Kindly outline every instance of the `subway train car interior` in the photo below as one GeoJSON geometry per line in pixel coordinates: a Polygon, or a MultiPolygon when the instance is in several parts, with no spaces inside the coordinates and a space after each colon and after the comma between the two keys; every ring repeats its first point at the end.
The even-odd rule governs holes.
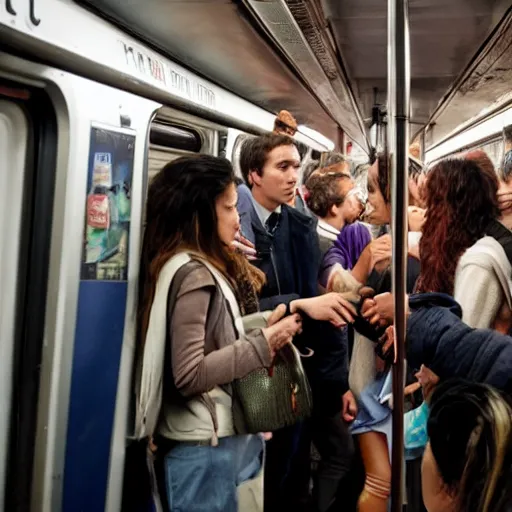
{"type": "MultiPolygon", "coordinates": [[[[362,163],[388,162],[387,199],[390,260],[396,355],[389,367],[393,382],[392,433],[388,433],[391,477],[387,511],[442,511],[421,497],[421,458],[405,462],[404,449],[404,382],[408,369],[406,349],[407,319],[408,218],[409,146],[417,144],[416,159],[427,179],[443,163],[471,151],[484,150],[501,181],[509,178],[500,170],[512,145],[502,133],[512,122],[512,6],[509,0],[163,0],[3,0],[0,4],[0,185],[2,241],[0,247],[0,510],[12,512],[99,512],[184,510],[156,497],[165,492],[142,443],[134,433],[140,268],[149,187],[162,168],[180,159],[208,155],[230,160],[238,183],[245,179],[241,157],[244,146],[274,129],[277,114],[287,110],[296,122],[290,135],[301,159],[296,190],[308,189],[301,173],[306,167],[349,178],[362,163]],[[341,172],[323,164],[334,154],[351,165],[341,172]]],[[[311,504],[297,511],[373,510],[339,500],[328,509],[311,504]]],[[[238,511],[264,511],[263,504],[245,508],[241,497],[238,511]]],[[[312,448],[313,472],[321,462],[312,448]]],[[[304,204],[312,205],[310,192],[304,192],[304,204]]],[[[370,177],[363,202],[372,194],[370,177]]],[[[492,512],[488,505],[468,510],[492,512]]]]}

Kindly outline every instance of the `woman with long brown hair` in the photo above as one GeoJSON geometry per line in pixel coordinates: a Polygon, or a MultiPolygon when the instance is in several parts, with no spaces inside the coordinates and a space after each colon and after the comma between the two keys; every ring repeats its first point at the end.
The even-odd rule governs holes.
{"type": "Polygon", "coordinates": [[[420,245],[421,273],[417,288],[418,292],[442,292],[453,296],[462,307],[464,322],[473,327],[482,328],[498,328],[508,332],[509,326],[502,325],[511,305],[511,284],[510,279],[512,268],[504,250],[493,234],[505,228],[497,221],[500,215],[497,196],[498,186],[497,176],[479,156],[470,155],[463,158],[446,159],[435,165],[429,173],[425,189],[427,212],[420,245]]]}
{"type": "Polygon", "coordinates": [[[292,315],[280,320],[286,310],[283,306],[270,315],[269,327],[245,332],[239,321],[243,315],[257,310],[256,292],[263,283],[263,275],[230,248],[239,230],[235,176],[228,160],[208,156],[183,157],[166,165],[150,184],[147,202],[147,225],[144,239],[141,274],[140,328],[139,333],[142,361],[138,406],[139,425],[144,435],[153,437],[159,450],[165,454],[164,469],[169,510],[220,511],[238,511],[238,485],[251,479],[260,471],[263,446],[262,436],[237,434],[234,427],[231,383],[254,370],[271,366],[274,354],[301,329],[300,316],[292,315]]]}

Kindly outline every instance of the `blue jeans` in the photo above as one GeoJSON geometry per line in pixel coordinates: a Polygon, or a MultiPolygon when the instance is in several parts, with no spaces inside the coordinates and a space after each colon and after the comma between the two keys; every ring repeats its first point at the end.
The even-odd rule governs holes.
{"type": "Polygon", "coordinates": [[[246,481],[255,477],[261,468],[264,442],[260,436],[252,435],[245,435],[220,438],[218,446],[196,445],[192,443],[179,443],[169,451],[165,457],[164,465],[167,497],[171,512],[238,512],[237,486],[246,481]]]}

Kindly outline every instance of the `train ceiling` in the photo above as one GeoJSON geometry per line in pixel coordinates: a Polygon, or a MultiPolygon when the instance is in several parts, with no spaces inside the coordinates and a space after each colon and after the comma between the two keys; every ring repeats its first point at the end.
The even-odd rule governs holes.
{"type": "MultiPolygon", "coordinates": [[[[341,126],[363,149],[368,149],[368,132],[375,87],[378,91],[377,101],[384,104],[386,100],[387,63],[387,0],[78,0],[81,4],[93,9],[175,60],[229,90],[272,112],[285,108],[293,112],[299,122],[317,130],[333,140],[337,140],[337,126],[341,126]]],[[[510,0],[409,0],[411,44],[411,132],[415,133],[428,126],[426,142],[432,147],[462,123],[468,122],[486,108],[496,107],[512,99],[512,18],[510,0]]]]}

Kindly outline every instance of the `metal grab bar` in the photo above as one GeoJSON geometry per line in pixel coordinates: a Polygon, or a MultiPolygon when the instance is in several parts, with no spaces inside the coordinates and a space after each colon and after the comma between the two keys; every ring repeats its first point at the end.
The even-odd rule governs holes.
{"type": "Polygon", "coordinates": [[[410,68],[408,0],[388,0],[388,147],[391,153],[390,158],[392,203],[393,253],[393,293],[395,304],[395,315],[394,320],[397,349],[397,359],[393,367],[393,423],[391,512],[402,512],[404,499],[403,492],[404,460],[404,429],[403,425],[404,405],[404,369],[406,322],[406,300],[407,244],[408,169],[409,121],[410,68]]]}

